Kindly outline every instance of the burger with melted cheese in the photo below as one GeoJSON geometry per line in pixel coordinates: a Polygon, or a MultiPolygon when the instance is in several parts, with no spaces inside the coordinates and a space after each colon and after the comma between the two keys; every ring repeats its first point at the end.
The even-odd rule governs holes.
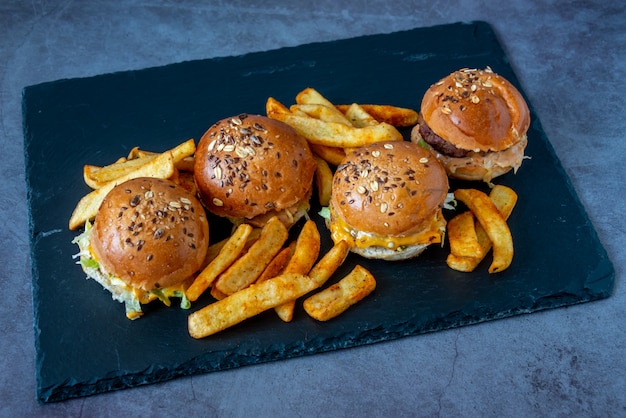
{"type": "Polygon", "coordinates": [[[209,227],[204,208],[195,196],[180,186],[168,180],[149,178],[137,178],[118,185],[107,194],[98,211],[93,225],[87,223],[84,232],[73,241],[81,248],[78,256],[84,272],[99,283],[112,294],[113,299],[125,304],[128,319],[137,319],[143,314],[141,305],[159,299],[169,307],[171,297],[181,298],[181,307],[188,308],[189,304],[184,292],[193,276],[200,268],[206,256],[209,239],[209,227]]]}
{"type": "Polygon", "coordinates": [[[338,167],[333,178],[331,200],[326,222],[334,242],[347,241],[353,252],[368,258],[390,260],[401,260],[418,256],[432,243],[441,243],[445,232],[446,222],[442,215],[442,208],[448,196],[448,178],[444,169],[438,161],[429,151],[418,145],[407,141],[389,141],[366,146],[349,153],[338,167]]]}
{"type": "Polygon", "coordinates": [[[489,67],[484,70],[472,69],[462,69],[452,73],[431,86],[426,92],[422,100],[419,121],[412,131],[411,140],[422,144],[427,143],[432,152],[443,165],[450,177],[466,180],[477,180],[490,183],[492,179],[513,170],[515,173],[522,163],[527,142],[526,134],[530,123],[529,109],[522,95],[509,81],[493,72],[489,67]]]}
{"type": "Polygon", "coordinates": [[[199,142],[195,156],[194,175],[200,199],[208,210],[216,215],[229,218],[234,224],[244,222],[261,227],[272,217],[277,216],[288,228],[308,212],[316,164],[306,140],[287,124],[264,116],[244,114],[220,120],[208,129],[199,142]]]}

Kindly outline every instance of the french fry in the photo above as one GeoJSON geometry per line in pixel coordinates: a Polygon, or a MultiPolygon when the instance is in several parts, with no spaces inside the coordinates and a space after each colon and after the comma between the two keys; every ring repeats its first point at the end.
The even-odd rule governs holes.
{"type": "Polygon", "coordinates": [[[327,321],[336,317],[361,300],[373,292],[376,286],[376,281],[373,275],[366,269],[358,264],[352,271],[337,283],[311,296],[304,300],[303,305],[306,312],[313,318],[319,321],[327,321]]]}
{"type": "Polygon", "coordinates": [[[346,118],[350,121],[352,125],[358,128],[377,124],[380,123],[361,106],[361,105],[354,103],[347,108],[345,112],[346,118]]]}
{"type": "Polygon", "coordinates": [[[323,104],[311,103],[307,103],[305,104],[297,104],[293,105],[289,108],[292,113],[296,114],[300,111],[307,115],[326,122],[334,122],[343,124],[348,126],[352,126],[351,121],[342,113],[333,106],[328,106],[323,104]]]}
{"type": "Polygon", "coordinates": [[[195,161],[195,157],[193,156],[188,156],[175,163],[176,166],[178,170],[186,172],[190,172],[193,173],[194,169],[195,161]]]}
{"type": "Polygon", "coordinates": [[[193,195],[197,195],[197,187],[192,172],[186,171],[181,171],[179,168],[178,172],[178,176],[177,183],[193,195]]]}
{"type": "MultiPolygon", "coordinates": [[[[157,157],[160,153],[149,152],[140,150],[136,147],[130,151],[128,159],[121,159],[110,165],[102,167],[87,165],[84,168],[84,179],[86,184],[92,188],[96,189],[111,181],[114,181],[126,175],[144,165],[157,157]]],[[[184,161],[192,156],[195,151],[195,143],[193,139],[190,139],[169,150],[171,152],[174,164],[178,170],[180,166],[185,166],[189,164],[184,161]]]]}
{"type": "Polygon", "coordinates": [[[133,178],[144,177],[169,178],[175,172],[173,157],[171,151],[166,151],[147,163],[139,167],[135,170],[117,179],[104,184],[99,188],[86,195],[79,201],[72,214],[69,221],[69,229],[74,230],[84,225],[86,221],[95,218],[100,205],[106,196],[115,186],[133,178]]]}
{"type": "Polygon", "coordinates": [[[284,248],[275,256],[255,282],[255,283],[259,283],[279,275],[281,274],[288,262],[293,250],[290,245],[290,247],[284,248]]]}
{"type": "Polygon", "coordinates": [[[83,168],[83,176],[86,184],[93,189],[97,189],[101,187],[105,184],[125,176],[154,159],[157,155],[148,156],[116,162],[112,164],[102,167],[91,165],[85,165],[83,168]]]}
{"type": "MultiPolygon", "coordinates": [[[[412,109],[411,109],[388,105],[364,104],[359,105],[370,115],[379,122],[384,122],[399,127],[406,127],[415,125],[418,121],[418,112],[412,109]]],[[[343,104],[336,106],[341,112],[345,114],[351,105],[343,104]]]]}
{"type": "Polygon", "coordinates": [[[478,241],[476,233],[474,217],[471,211],[466,211],[455,216],[448,222],[447,233],[449,241],[451,254],[464,257],[482,257],[483,253],[483,249],[478,241]]]}
{"type": "Polygon", "coordinates": [[[512,237],[508,226],[505,220],[491,199],[486,194],[475,189],[458,189],[454,193],[456,199],[464,203],[473,213],[491,241],[493,248],[493,260],[488,270],[491,274],[507,269],[512,260],[514,252],[512,237]]]}
{"type": "Polygon", "coordinates": [[[351,127],[340,123],[326,122],[310,117],[301,116],[290,114],[279,114],[275,118],[290,125],[297,131],[307,139],[310,143],[334,147],[349,148],[355,148],[378,142],[387,141],[401,141],[403,138],[399,131],[391,125],[383,123],[359,128],[351,127]]]}
{"type": "MultiPolygon", "coordinates": [[[[461,257],[452,254],[448,255],[446,262],[450,268],[464,272],[472,272],[477,267],[491,249],[492,244],[483,227],[479,223],[475,223],[475,228],[477,240],[482,248],[483,255],[480,257],[461,257]]],[[[505,186],[497,185],[492,188],[489,196],[496,206],[505,220],[508,219],[517,201],[517,194],[511,189],[505,186]]]]}
{"type": "Polygon", "coordinates": [[[274,257],[280,250],[288,237],[288,231],[282,222],[277,218],[273,216],[262,229],[260,237],[252,244],[247,252],[236,261],[224,272],[220,275],[214,283],[214,286],[221,292],[227,295],[230,295],[252,284],[260,275],[274,257]]]}
{"type": "Polygon", "coordinates": [[[319,201],[321,206],[324,207],[328,206],[331,198],[331,190],[333,177],[333,173],[326,161],[320,157],[314,156],[316,164],[315,177],[315,182],[319,201]]]}
{"type": "Polygon", "coordinates": [[[252,226],[248,224],[240,224],[221,249],[216,257],[200,272],[191,285],[186,291],[187,298],[191,301],[196,301],[199,297],[213,282],[217,277],[233,264],[240,255],[244,248],[248,237],[252,230],[252,226]]]}
{"type": "Polygon", "coordinates": [[[342,148],[336,147],[331,147],[322,145],[314,144],[309,144],[312,151],[318,156],[323,159],[331,165],[335,166],[339,166],[346,155],[346,151],[342,148]]]}
{"type": "Polygon", "coordinates": [[[307,87],[301,91],[297,94],[295,99],[297,104],[315,104],[322,105],[333,110],[337,115],[337,117],[341,118],[349,124],[349,121],[345,117],[342,112],[338,110],[334,104],[320,93],[320,92],[313,88],[307,87]]]}
{"type": "Polygon", "coordinates": [[[216,333],[239,323],[245,320],[284,303],[298,298],[315,289],[316,283],[308,277],[298,274],[283,274],[262,282],[253,284],[197,311],[190,314],[188,318],[188,332],[194,338],[203,338],[216,333]]]}
{"type": "Polygon", "coordinates": [[[315,265],[309,272],[309,276],[315,283],[317,287],[323,286],[326,282],[344,262],[349,252],[349,246],[346,241],[342,240],[335,244],[331,248],[315,265]]]}
{"type": "Polygon", "coordinates": [[[514,190],[508,187],[501,185],[495,185],[491,190],[489,196],[505,219],[508,219],[511,213],[517,202],[518,197],[514,190]]]}
{"type": "MultiPolygon", "coordinates": [[[[307,274],[316,262],[320,249],[320,234],[314,221],[308,220],[304,225],[296,241],[296,244],[292,255],[283,271],[284,274],[294,273],[299,274],[307,274]]],[[[289,322],[293,319],[293,315],[295,304],[295,299],[283,304],[277,306],[275,310],[279,317],[285,322],[289,322]]]]}
{"type": "Polygon", "coordinates": [[[308,116],[297,115],[293,113],[278,101],[270,97],[266,103],[266,112],[269,117],[284,122],[291,126],[309,141],[310,143],[334,147],[347,148],[353,148],[362,146],[373,143],[390,140],[403,140],[402,134],[392,125],[385,123],[357,128],[340,123],[331,122],[327,122],[308,116]]]}
{"type": "Polygon", "coordinates": [[[219,291],[215,286],[212,286],[211,289],[210,293],[213,298],[217,300],[222,300],[229,296],[225,294],[224,293],[219,291]]]}

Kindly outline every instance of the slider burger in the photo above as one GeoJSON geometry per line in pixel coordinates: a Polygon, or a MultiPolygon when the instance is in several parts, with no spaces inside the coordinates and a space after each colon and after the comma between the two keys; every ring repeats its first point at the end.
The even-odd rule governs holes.
{"type": "Polygon", "coordinates": [[[209,238],[209,227],[204,208],[195,196],[171,181],[153,178],[137,178],[118,185],[107,194],[98,211],[93,226],[87,223],[84,232],[73,241],[80,247],[80,264],[87,275],[97,281],[112,294],[113,299],[125,304],[127,317],[133,320],[143,315],[141,306],[159,298],[165,305],[170,306],[170,297],[181,297],[181,308],[189,308],[189,303],[184,294],[188,282],[200,268],[206,256],[209,238]]]}
{"type": "Polygon", "coordinates": [[[345,239],[351,247],[351,251],[367,258],[390,260],[400,260],[418,256],[431,244],[442,242],[446,224],[441,212],[448,195],[448,180],[445,170],[430,152],[416,144],[405,141],[391,141],[378,143],[360,148],[347,155],[338,167],[333,178],[331,197],[327,222],[334,243],[345,239]]]}
{"type": "Polygon", "coordinates": [[[450,177],[465,180],[479,180],[490,183],[493,178],[504,174],[512,169],[515,173],[522,163],[527,142],[526,134],[530,123],[530,116],[528,106],[519,91],[509,81],[494,73],[489,67],[484,70],[472,69],[463,69],[454,72],[431,86],[426,92],[422,100],[419,121],[412,131],[411,140],[423,144],[424,140],[445,168],[450,177]]]}
{"type": "Polygon", "coordinates": [[[288,228],[308,212],[316,164],[306,140],[287,124],[264,116],[242,114],[219,121],[209,128],[198,143],[195,155],[194,176],[200,199],[208,210],[216,215],[229,218],[235,225],[244,222],[261,228],[272,216],[277,216],[288,228]]]}

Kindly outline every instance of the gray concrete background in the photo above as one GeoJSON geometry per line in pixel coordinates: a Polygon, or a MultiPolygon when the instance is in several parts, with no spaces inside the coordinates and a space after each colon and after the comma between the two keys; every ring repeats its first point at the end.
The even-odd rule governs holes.
{"type": "Polygon", "coordinates": [[[623,283],[626,254],[623,161],[625,153],[626,7],[623,2],[581,1],[369,1],[321,0],[309,3],[280,0],[258,2],[238,1],[28,1],[11,0],[0,3],[0,210],[4,225],[0,233],[0,286],[5,292],[0,311],[0,416],[253,416],[522,416],[626,416],[625,293],[623,283]],[[24,178],[20,99],[22,87],[40,82],[162,65],[180,61],[231,55],[296,45],[468,20],[485,20],[494,27],[526,92],[615,265],[617,274],[614,295],[606,300],[353,349],[174,380],[165,383],[46,405],[38,404],[35,397],[34,348],[26,196],[24,178]]]}

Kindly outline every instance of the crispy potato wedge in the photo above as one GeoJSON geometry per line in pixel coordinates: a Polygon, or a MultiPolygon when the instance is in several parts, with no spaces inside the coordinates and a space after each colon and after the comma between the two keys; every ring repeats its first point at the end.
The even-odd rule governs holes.
{"type": "Polygon", "coordinates": [[[230,295],[254,283],[274,257],[281,249],[288,237],[288,231],[282,222],[277,218],[273,216],[262,229],[259,238],[250,247],[246,253],[238,259],[225,271],[220,275],[214,283],[214,286],[221,292],[227,295],[230,295]]]}
{"type": "Polygon", "coordinates": [[[374,125],[380,123],[371,115],[360,105],[355,102],[346,109],[345,114],[346,118],[350,121],[352,125],[358,128],[374,125]]]}
{"type": "Polygon", "coordinates": [[[84,225],[87,220],[94,219],[101,204],[105,197],[115,186],[133,178],[144,177],[167,178],[171,177],[175,170],[172,152],[166,151],[145,164],[117,179],[107,182],[99,188],[86,195],[79,201],[72,214],[69,221],[69,229],[74,230],[84,225]]]}
{"type": "Polygon", "coordinates": [[[245,224],[240,224],[222,247],[217,255],[196,277],[191,285],[186,291],[187,298],[192,302],[197,300],[221,273],[231,266],[240,255],[244,249],[249,235],[253,229],[251,225],[245,224]]]}
{"type": "Polygon", "coordinates": [[[349,246],[346,241],[342,240],[335,244],[324,255],[314,266],[309,273],[309,277],[315,282],[317,287],[323,286],[326,282],[344,262],[349,252],[349,246]]]}
{"type": "Polygon", "coordinates": [[[319,321],[327,321],[336,317],[361,300],[373,292],[376,287],[376,281],[373,275],[366,269],[358,264],[352,271],[337,283],[311,296],[304,300],[303,305],[306,312],[313,318],[319,321]]]}
{"type": "MultiPolygon", "coordinates": [[[[384,122],[397,127],[408,127],[417,124],[418,120],[418,112],[412,109],[411,109],[388,105],[366,104],[360,104],[360,106],[370,115],[379,122],[384,122]]],[[[344,114],[347,112],[351,105],[345,104],[335,105],[344,114]]]]}
{"type": "Polygon", "coordinates": [[[357,128],[339,123],[331,122],[327,122],[308,116],[297,115],[293,113],[283,105],[271,97],[266,101],[266,110],[268,117],[284,122],[291,126],[309,141],[310,143],[334,147],[347,148],[354,148],[378,142],[392,140],[403,140],[402,134],[392,125],[385,123],[357,128]]]}
{"type": "Polygon", "coordinates": [[[294,249],[290,246],[282,249],[272,260],[264,270],[258,278],[255,283],[259,283],[279,275],[282,273],[290,258],[294,249]]]}
{"type": "MultiPolygon", "coordinates": [[[[483,255],[480,257],[463,257],[450,254],[446,260],[449,267],[462,272],[470,272],[474,270],[492,248],[492,244],[484,229],[479,223],[475,223],[475,228],[477,239],[482,248],[483,255]]],[[[505,220],[508,219],[517,201],[517,194],[511,189],[505,186],[497,185],[492,188],[489,196],[496,206],[505,220]]]]}
{"type": "MultiPolygon", "coordinates": [[[[128,174],[156,158],[160,153],[147,152],[142,151],[135,147],[129,153],[129,158],[122,158],[112,164],[102,167],[91,165],[85,165],[83,171],[83,175],[85,183],[94,190],[111,181],[114,181],[128,174]]],[[[188,165],[187,159],[191,157],[195,151],[195,143],[193,139],[190,139],[169,150],[171,152],[174,164],[177,168],[188,165]]]]}
{"type": "Polygon", "coordinates": [[[493,247],[493,260],[488,270],[490,274],[505,270],[511,263],[513,258],[514,252],[512,236],[506,221],[493,202],[486,194],[475,189],[459,189],[454,192],[455,198],[464,203],[473,212],[481,226],[485,231],[491,242],[493,247]]]}
{"type": "MultiPolygon", "coordinates": [[[[315,263],[319,255],[320,247],[320,234],[314,221],[312,220],[307,220],[301,230],[296,242],[293,253],[283,271],[283,274],[293,273],[300,274],[307,274],[315,263]]],[[[277,306],[275,310],[279,317],[285,322],[290,322],[293,318],[295,303],[295,299],[284,304],[277,306]]]]}
{"type": "Polygon", "coordinates": [[[308,139],[310,143],[321,145],[344,148],[355,148],[383,141],[398,141],[402,140],[402,135],[393,126],[386,124],[373,125],[360,128],[349,127],[340,123],[324,122],[314,118],[294,115],[281,115],[280,120],[292,126],[302,135],[308,139]]]}
{"type": "Polygon", "coordinates": [[[314,144],[309,144],[312,152],[333,166],[339,166],[346,155],[345,149],[338,147],[330,147],[322,145],[314,144]]]}
{"type": "Polygon", "coordinates": [[[348,126],[352,126],[351,121],[349,121],[347,117],[333,106],[328,106],[323,104],[311,103],[305,104],[297,104],[290,106],[290,111],[295,114],[302,112],[307,115],[326,122],[334,122],[343,124],[348,126]]]}
{"type": "Polygon", "coordinates": [[[476,233],[474,216],[471,211],[466,211],[455,216],[448,222],[447,231],[451,254],[464,257],[482,257],[483,253],[483,249],[478,241],[476,233]]]}
{"type": "Polygon", "coordinates": [[[283,274],[262,282],[253,284],[197,311],[190,314],[188,318],[188,332],[194,338],[204,338],[237,324],[260,313],[289,301],[296,299],[317,288],[315,282],[308,277],[300,274],[283,274]]]}
{"type": "Polygon", "coordinates": [[[214,299],[219,300],[225,299],[225,298],[229,296],[221,292],[214,286],[212,286],[210,292],[211,295],[214,299]]]}
{"type": "Polygon", "coordinates": [[[83,168],[83,176],[86,184],[93,189],[97,189],[110,182],[125,176],[154,159],[157,155],[148,156],[116,162],[112,164],[102,167],[91,165],[85,165],[83,168]]]}
{"type": "Polygon", "coordinates": [[[333,173],[326,161],[320,157],[314,156],[316,164],[315,179],[315,183],[317,191],[319,203],[324,207],[328,206],[330,201],[333,176],[333,173]]]}
{"type": "Polygon", "coordinates": [[[322,105],[326,107],[331,109],[339,115],[337,116],[344,119],[349,125],[349,123],[341,111],[338,110],[334,104],[320,93],[320,92],[313,88],[307,87],[301,91],[297,94],[295,99],[297,104],[315,104],[322,105]]]}

